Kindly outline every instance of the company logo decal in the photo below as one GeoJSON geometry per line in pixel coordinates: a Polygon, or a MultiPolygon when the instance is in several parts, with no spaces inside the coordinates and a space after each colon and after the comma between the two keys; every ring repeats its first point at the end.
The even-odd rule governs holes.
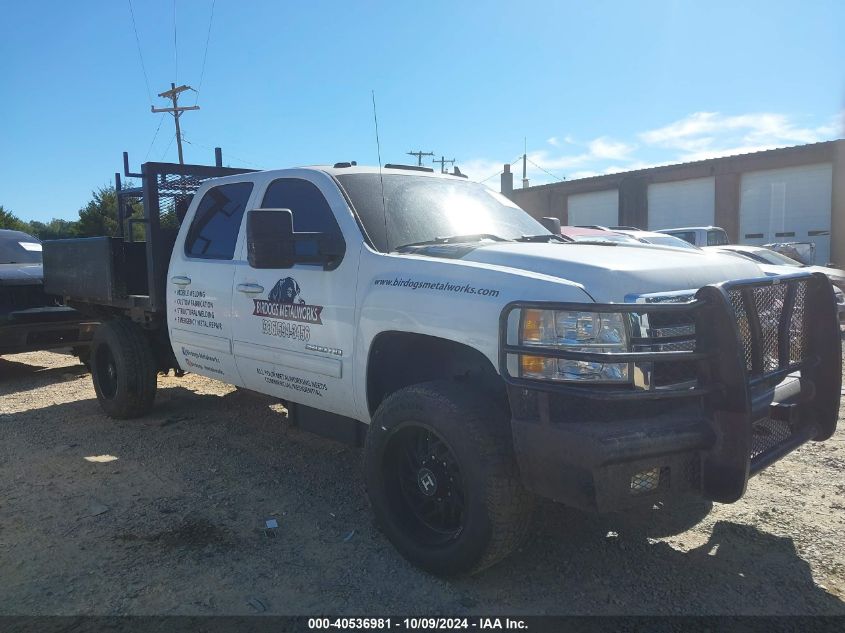
{"type": "Polygon", "coordinates": [[[253,315],[263,317],[313,324],[322,325],[321,316],[323,306],[309,305],[300,295],[300,285],[291,277],[287,277],[278,281],[270,292],[267,299],[254,299],[254,310],[253,315]]]}

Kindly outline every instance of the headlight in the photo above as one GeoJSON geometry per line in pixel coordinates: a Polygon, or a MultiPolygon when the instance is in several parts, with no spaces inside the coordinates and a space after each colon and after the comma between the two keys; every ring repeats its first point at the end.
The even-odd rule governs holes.
{"type": "MultiPolygon", "coordinates": [[[[626,318],[623,314],[576,311],[563,311],[532,309],[523,309],[519,330],[519,345],[532,346],[577,352],[608,353],[625,353],[629,350],[626,318]]],[[[613,363],[554,358],[522,354],[519,358],[519,370],[521,377],[560,381],[629,382],[629,363],[613,363]]]]}
{"type": "Polygon", "coordinates": [[[841,305],[845,304],[845,293],[838,286],[834,286],[834,292],[837,304],[841,305]]]}

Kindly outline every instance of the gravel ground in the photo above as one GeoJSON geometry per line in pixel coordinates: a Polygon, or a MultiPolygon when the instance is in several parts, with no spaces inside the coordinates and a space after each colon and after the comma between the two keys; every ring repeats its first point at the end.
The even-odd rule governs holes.
{"type": "Polygon", "coordinates": [[[731,506],[691,502],[623,515],[590,516],[549,503],[540,504],[528,544],[510,559],[476,577],[444,582],[406,564],[373,525],[362,487],[361,452],[288,426],[282,406],[202,377],[160,378],[156,409],[145,419],[119,422],[104,417],[97,404],[89,375],[72,357],[49,353],[34,353],[0,358],[0,614],[307,614],[383,612],[429,614],[845,614],[845,555],[842,535],[845,523],[845,424],[828,443],[807,445],[752,480],[746,498],[731,506]],[[276,518],[280,527],[268,534],[262,529],[267,518],[276,518]],[[117,460],[93,462],[84,458],[106,455],[117,460]]]}

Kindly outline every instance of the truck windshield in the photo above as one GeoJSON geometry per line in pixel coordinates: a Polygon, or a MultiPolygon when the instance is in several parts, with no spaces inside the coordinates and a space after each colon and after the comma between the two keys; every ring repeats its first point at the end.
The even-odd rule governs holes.
{"type": "Polygon", "coordinates": [[[377,249],[383,252],[390,252],[403,245],[432,241],[438,238],[465,235],[487,234],[507,240],[514,240],[527,235],[531,236],[551,234],[527,213],[501,195],[477,183],[426,176],[387,174],[383,176],[385,215],[382,204],[382,190],[378,173],[339,175],[337,179],[349,197],[364,227],[377,249]]]}

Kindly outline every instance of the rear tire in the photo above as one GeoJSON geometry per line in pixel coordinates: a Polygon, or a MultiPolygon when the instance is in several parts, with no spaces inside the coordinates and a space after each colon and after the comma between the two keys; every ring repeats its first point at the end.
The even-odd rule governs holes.
{"type": "Polygon", "coordinates": [[[117,419],[128,419],[141,416],[149,412],[153,405],[157,386],[157,366],[150,343],[143,330],[133,322],[122,320],[113,320],[102,323],[96,330],[91,347],[90,363],[95,391],[101,407],[108,416],[117,419]]]}
{"type": "Polygon", "coordinates": [[[464,385],[446,381],[436,381],[404,388],[390,395],[379,407],[370,426],[365,447],[365,473],[368,493],[377,521],[387,537],[405,558],[417,566],[435,574],[447,576],[481,571],[507,556],[522,542],[529,526],[533,499],[520,483],[507,417],[487,396],[464,385]]]}

